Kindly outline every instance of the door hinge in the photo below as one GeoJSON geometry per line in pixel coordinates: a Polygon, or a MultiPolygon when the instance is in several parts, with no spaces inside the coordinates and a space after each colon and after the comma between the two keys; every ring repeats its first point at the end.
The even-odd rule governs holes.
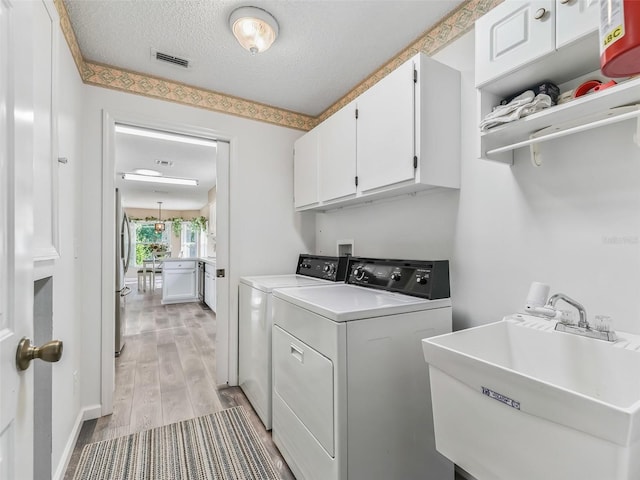
{"type": "Polygon", "coordinates": [[[414,83],[417,83],[418,75],[418,73],[416,69],[414,69],[413,75],[414,83]]]}
{"type": "Polygon", "coordinates": [[[355,118],[358,119],[359,115],[359,111],[356,107],[355,112],[355,118]]]}
{"type": "Polygon", "coordinates": [[[418,165],[418,158],[419,157],[415,156],[413,158],[413,165],[414,169],[416,169],[418,165]]]}
{"type": "Polygon", "coordinates": [[[358,184],[358,176],[355,176],[355,185],[357,188],[358,184]]]}

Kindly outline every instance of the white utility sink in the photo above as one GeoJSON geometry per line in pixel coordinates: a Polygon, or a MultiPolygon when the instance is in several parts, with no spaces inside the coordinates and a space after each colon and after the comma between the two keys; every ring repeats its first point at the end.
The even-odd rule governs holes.
{"type": "Polygon", "coordinates": [[[640,336],[618,332],[618,341],[610,342],[554,331],[555,321],[524,315],[512,315],[499,322],[422,340],[425,359],[429,366],[437,450],[480,480],[640,480],[640,336]]]}

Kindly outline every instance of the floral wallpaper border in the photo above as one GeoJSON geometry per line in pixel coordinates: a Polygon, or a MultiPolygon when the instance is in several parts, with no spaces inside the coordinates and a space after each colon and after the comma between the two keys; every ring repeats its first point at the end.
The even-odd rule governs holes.
{"type": "Polygon", "coordinates": [[[82,79],[84,83],[178,103],[301,130],[308,131],[354,99],[411,57],[419,52],[432,55],[471,29],[475,20],[504,0],[467,0],[458,8],[422,35],[411,44],[317,117],[307,115],[196,87],[111,66],[87,61],[83,58],[63,0],[54,0],[60,19],[60,25],[82,79]]]}

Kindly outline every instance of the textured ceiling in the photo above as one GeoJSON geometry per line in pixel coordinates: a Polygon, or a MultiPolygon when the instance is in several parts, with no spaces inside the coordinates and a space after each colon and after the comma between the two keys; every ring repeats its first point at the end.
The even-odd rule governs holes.
{"type": "Polygon", "coordinates": [[[265,1],[207,0],[64,0],[84,59],[178,82],[314,116],[321,113],[446,15],[461,4],[461,0],[271,0],[265,1]],[[240,47],[231,33],[228,24],[229,15],[237,6],[253,5],[266,9],[279,21],[280,35],[272,47],[264,53],[254,56],[240,47]],[[193,66],[187,70],[152,60],[151,49],[189,59],[193,66]]]}

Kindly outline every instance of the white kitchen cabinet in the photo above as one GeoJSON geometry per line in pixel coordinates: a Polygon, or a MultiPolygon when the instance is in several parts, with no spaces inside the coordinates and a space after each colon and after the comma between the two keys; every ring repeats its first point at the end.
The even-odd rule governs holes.
{"type": "Polygon", "coordinates": [[[558,84],[599,68],[599,53],[597,29],[599,22],[598,1],[594,0],[506,0],[475,21],[475,81],[476,87],[505,96],[516,92],[519,87],[526,88],[547,80],[558,84]]]}
{"type": "Polygon", "coordinates": [[[207,263],[205,265],[204,300],[211,310],[215,312],[216,310],[216,269],[214,265],[207,263]]]}
{"type": "Polygon", "coordinates": [[[352,102],[335,113],[317,127],[318,137],[318,152],[319,200],[325,202],[347,197],[355,196],[356,192],[356,117],[356,103],[352,102]]]}
{"type": "Polygon", "coordinates": [[[480,86],[495,78],[546,55],[555,50],[555,0],[535,0],[531,1],[507,0],[477,20],[475,24],[475,66],[476,86],[480,86]]]}
{"type": "MultiPolygon", "coordinates": [[[[358,97],[357,102],[358,113],[357,162],[358,188],[365,192],[389,185],[413,179],[415,174],[414,161],[415,152],[414,131],[414,72],[415,66],[412,60],[400,66],[381,81],[358,97]]],[[[447,88],[437,82],[438,88],[447,88]]]]}
{"type": "Polygon", "coordinates": [[[556,0],[556,48],[560,48],[573,42],[579,40],[585,36],[598,31],[600,19],[600,6],[598,0],[556,0]]]}
{"type": "Polygon", "coordinates": [[[459,188],[460,156],[460,72],[418,53],[348,105],[300,139],[315,140],[318,145],[317,167],[320,196],[315,202],[304,204],[298,201],[303,192],[298,191],[303,183],[295,177],[296,209],[326,210],[355,203],[437,187],[459,188]],[[357,107],[357,118],[354,124],[352,103],[357,107]]]}
{"type": "Polygon", "coordinates": [[[298,139],[294,144],[294,204],[296,209],[312,206],[318,204],[318,126],[298,139]]]}
{"type": "Polygon", "coordinates": [[[197,273],[196,260],[170,260],[166,259],[163,264],[163,289],[162,304],[190,302],[198,300],[197,286],[196,277],[197,273]]]}

